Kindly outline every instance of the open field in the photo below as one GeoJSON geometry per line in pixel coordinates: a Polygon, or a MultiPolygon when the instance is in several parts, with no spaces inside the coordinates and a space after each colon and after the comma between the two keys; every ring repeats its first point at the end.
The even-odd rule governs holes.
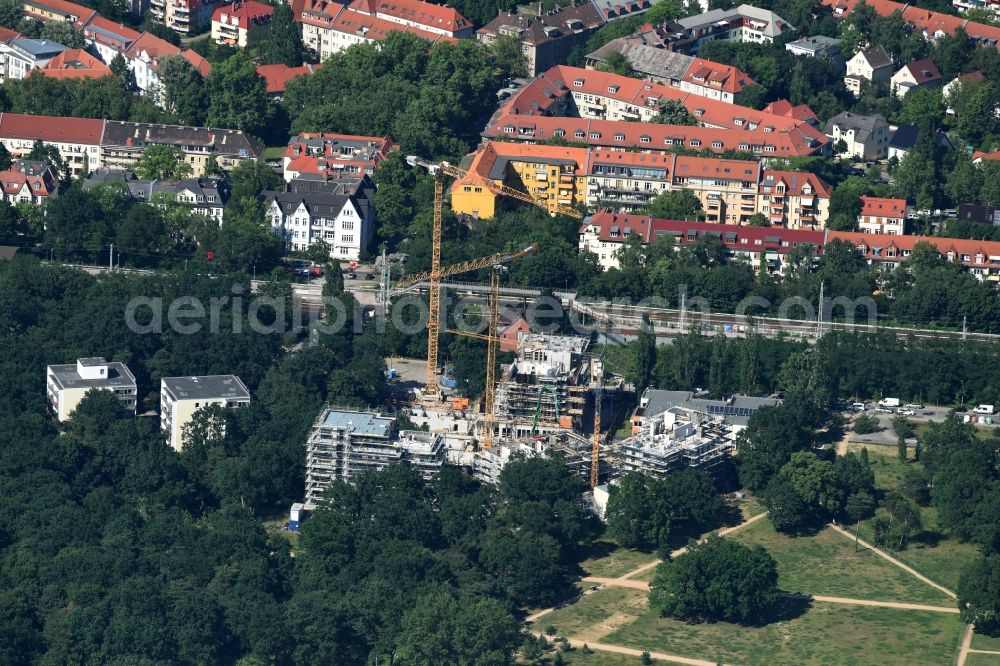
{"type": "Polygon", "coordinates": [[[1000,651],[1000,637],[992,637],[976,633],[974,633],[971,644],[971,648],[977,650],[1000,651]]]}
{"type": "Polygon", "coordinates": [[[967,657],[965,662],[965,666],[1000,666],[1000,655],[996,654],[986,654],[970,652],[967,657]]]}
{"type": "Polygon", "coordinates": [[[650,553],[621,547],[606,537],[594,543],[594,550],[599,553],[606,552],[606,554],[593,557],[583,561],[580,566],[586,574],[590,576],[614,578],[620,576],[645,564],[658,559],[655,553],[650,553]]]}
{"type": "Polygon", "coordinates": [[[595,641],[618,628],[625,625],[648,611],[647,592],[638,590],[616,587],[610,587],[597,592],[585,595],[573,604],[557,610],[541,618],[536,625],[536,630],[543,631],[550,626],[556,627],[558,635],[595,641]]]}
{"type": "Polygon", "coordinates": [[[726,623],[692,624],[657,617],[650,611],[632,623],[604,637],[601,642],[737,664],[841,665],[896,664],[949,664],[955,659],[964,626],[956,615],[920,611],[848,606],[818,603],[802,612],[802,608],[790,608],[785,618],[761,627],[743,627],[726,623]]]}
{"type": "Polygon", "coordinates": [[[854,543],[830,529],[824,529],[815,536],[789,537],[775,531],[768,519],[764,519],[728,537],[744,543],[762,545],[778,563],[780,589],[790,592],[948,606],[953,606],[953,600],[937,590],[917,580],[871,551],[854,552],[854,543]]]}

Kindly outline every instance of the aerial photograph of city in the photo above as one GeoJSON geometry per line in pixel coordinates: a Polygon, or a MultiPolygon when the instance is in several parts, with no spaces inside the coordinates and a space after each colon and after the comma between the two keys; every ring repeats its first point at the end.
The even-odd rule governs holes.
{"type": "Polygon", "coordinates": [[[0,0],[0,666],[1000,666],[1000,0],[506,0],[0,0]]]}

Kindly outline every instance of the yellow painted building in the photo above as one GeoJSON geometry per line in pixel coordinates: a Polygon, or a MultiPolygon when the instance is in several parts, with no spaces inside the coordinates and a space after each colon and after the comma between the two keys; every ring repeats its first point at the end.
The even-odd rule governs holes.
{"type": "Polygon", "coordinates": [[[453,211],[481,218],[490,218],[496,215],[498,195],[489,186],[502,185],[525,192],[547,202],[551,213],[559,206],[585,205],[588,151],[582,148],[541,145],[529,145],[501,142],[488,142],[473,158],[468,168],[469,176],[453,183],[451,207],[453,211]]]}

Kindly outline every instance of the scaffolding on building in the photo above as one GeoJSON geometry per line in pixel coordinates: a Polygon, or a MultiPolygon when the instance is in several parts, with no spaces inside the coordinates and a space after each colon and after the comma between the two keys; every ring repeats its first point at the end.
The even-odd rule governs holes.
{"type": "Polygon", "coordinates": [[[622,441],[615,447],[615,466],[620,474],[636,471],[660,478],[683,468],[695,468],[703,470],[714,478],[719,478],[735,449],[735,428],[721,419],[704,413],[673,406],[664,412],[661,419],[644,426],[640,433],[622,441]]]}

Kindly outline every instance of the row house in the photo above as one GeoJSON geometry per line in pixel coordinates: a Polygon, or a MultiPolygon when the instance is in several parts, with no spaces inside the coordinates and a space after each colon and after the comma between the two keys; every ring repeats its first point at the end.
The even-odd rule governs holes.
{"type": "Polygon", "coordinates": [[[702,203],[707,221],[716,223],[745,224],[757,211],[757,191],[761,170],[759,162],[754,162],[713,158],[683,157],[677,158],[672,180],[672,189],[688,189],[695,193],[702,203]]]}
{"type": "Polygon", "coordinates": [[[315,242],[322,242],[329,246],[330,259],[337,261],[358,261],[373,240],[376,223],[374,207],[369,200],[353,196],[317,191],[298,192],[292,191],[276,192],[267,190],[264,194],[266,214],[272,229],[284,242],[288,251],[302,251],[315,242]]]}
{"type": "Polygon", "coordinates": [[[678,249],[704,236],[717,237],[730,256],[748,263],[756,270],[764,269],[767,273],[780,275],[785,272],[787,255],[794,247],[807,248],[814,257],[821,256],[826,232],[818,231],[714,224],[710,223],[660,219],[644,215],[600,211],[584,219],[579,230],[579,251],[594,254],[603,270],[619,268],[619,253],[630,238],[638,238],[643,245],[668,237],[678,249]]]}
{"type": "Polygon", "coordinates": [[[570,116],[589,119],[640,122],[652,122],[660,111],[660,102],[675,101],[683,105],[700,125],[712,128],[745,130],[766,136],[784,132],[816,152],[825,151],[830,140],[808,120],[761,111],[735,104],[731,104],[681,90],[672,86],[610,73],[567,66],[556,66],[524,87],[498,110],[490,124],[494,126],[498,119],[516,115],[539,116],[570,116]]]}
{"type": "Polygon", "coordinates": [[[109,20],[100,16],[94,16],[83,29],[84,37],[88,44],[105,64],[110,64],[116,55],[125,53],[131,44],[142,37],[142,33],[123,25],[109,20]]]}
{"type": "Polygon", "coordinates": [[[757,210],[766,216],[772,227],[783,227],[791,229],[823,229],[829,216],[830,199],[832,195],[832,187],[813,173],[805,172],[793,172],[764,169],[758,191],[757,210]]]}
{"type": "MultiPolygon", "coordinates": [[[[865,4],[874,9],[876,13],[883,17],[888,17],[898,13],[903,21],[911,30],[929,40],[935,40],[947,35],[954,35],[961,29],[973,44],[996,48],[1000,42],[1000,27],[971,21],[963,17],[929,10],[911,3],[903,3],[892,0],[864,0],[865,4]]],[[[821,4],[830,8],[835,17],[847,17],[861,0],[821,0],[821,4]]]]}
{"type": "Polygon", "coordinates": [[[0,113],[0,141],[15,158],[28,155],[37,140],[57,148],[71,175],[77,176],[104,167],[129,168],[137,161],[145,147],[153,145],[165,145],[180,148],[190,166],[194,177],[202,176],[210,159],[214,158],[218,165],[227,170],[244,161],[259,159],[263,146],[239,130],[192,127],[79,118],[0,113]]]}
{"type": "Polygon", "coordinates": [[[906,203],[905,199],[881,198],[876,197],[862,196],[861,201],[862,206],[858,219],[858,227],[861,232],[869,234],[886,235],[901,235],[905,234],[906,203]]]}
{"type": "Polygon", "coordinates": [[[646,207],[650,201],[660,194],[670,190],[677,157],[671,154],[650,154],[618,151],[596,150],[590,153],[589,159],[587,199],[588,204],[613,206],[627,210],[635,210],[646,207]]]}
{"type": "Polygon", "coordinates": [[[11,204],[27,203],[34,204],[40,204],[58,195],[59,181],[60,176],[54,166],[47,162],[32,160],[16,160],[9,169],[0,172],[0,188],[2,186],[3,200],[11,204]]]}
{"type": "Polygon", "coordinates": [[[324,180],[343,174],[362,174],[373,175],[377,166],[387,159],[389,155],[400,148],[388,137],[378,137],[324,133],[302,133],[290,139],[283,157],[283,172],[286,182],[304,178],[324,180]]]}
{"type": "Polygon", "coordinates": [[[224,210],[229,194],[229,189],[225,179],[204,177],[182,179],[177,181],[151,180],[140,179],[131,171],[104,167],[87,175],[82,184],[84,190],[90,190],[96,187],[109,185],[120,187],[123,194],[132,200],[142,203],[159,203],[161,196],[183,205],[192,213],[206,217],[222,223],[224,210]]]}
{"type": "Polygon", "coordinates": [[[217,7],[212,15],[211,28],[211,37],[217,44],[236,47],[243,49],[260,44],[266,37],[271,21],[274,7],[252,0],[238,0],[235,4],[217,7]]]}
{"type": "Polygon", "coordinates": [[[758,132],[740,129],[721,129],[696,126],[637,122],[625,123],[614,121],[579,118],[508,115],[500,118],[482,133],[486,138],[523,143],[541,143],[560,139],[597,149],[666,154],[674,153],[681,149],[719,153],[737,151],[764,157],[795,157],[813,155],[818,151],[815,143],[804,141],[804,136],[798,132],[758,132]]]}
{"type": "Polygon", "coordinates": [[[856,248],[869,264],[882,263],[897,265],[905,261],[913,252],[915,246],[920,242],[933,246],[944,260],[961,264],[975,277],[981,281],[1000,282],[1000,242],[915,235],[892,236],[854,232],[829,231],[828,242],[837,239],[848,242],[856,248]]]}

